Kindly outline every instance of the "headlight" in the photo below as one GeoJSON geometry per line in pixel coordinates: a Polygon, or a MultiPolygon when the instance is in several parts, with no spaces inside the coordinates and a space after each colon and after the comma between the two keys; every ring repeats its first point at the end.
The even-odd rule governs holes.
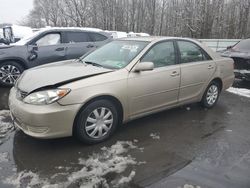
{"type": "Polygon", "coordinates": [[[23,99],[23,102],[30,104],[39,105],[45,105],[50,104],[57,101],[67,95],[70,91],[70,89],[50,89],[52,90],[48,90],[36,92],[32,93],[23,99]]]}

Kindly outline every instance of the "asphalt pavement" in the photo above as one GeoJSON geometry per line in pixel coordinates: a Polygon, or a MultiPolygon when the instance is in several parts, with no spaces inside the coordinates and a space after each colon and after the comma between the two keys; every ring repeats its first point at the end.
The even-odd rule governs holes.
{"type": "MultiPolygon", "coordinates": [[[[204,109],[197,104],[185,106],[169,110],[136,120],[121,126],[113,137],[106,142],[91,146],[85,145],[72,138],[68,138],[48,140],[38,140],[25,135],[20,131],[11,129],[1,138],[0,153],[0,187],[24,187],[28,185],[36,187],[47,185],[57,185],[61,187],[79,187],[87,181],[99,181],[99,187],[144,187],[157,188],[161,187],[168,188],[186,187],[217,188],[250,188],[250,182],[250,109],[250,98],[242,97],[225,91],[221,96],[216,106],[212,109],[204,109]],[[116,151],[117,141],[123,143],[125,148],[120,153],[116,151]],[[115,170],[111,170],[117,167],[117,163],[121,166],[115,170]],[[116,161],[107,167],[113,159],[116,161]]],[[[8,88],[0,88],[0,109],[7,108],[7,102],[8,88]]],[[[7,112],[3,111],[0,123],[7,125],[10,121],[7,112]]],[[[234,87],[250,88],[249,83],[236,82],[234,87]]]]}

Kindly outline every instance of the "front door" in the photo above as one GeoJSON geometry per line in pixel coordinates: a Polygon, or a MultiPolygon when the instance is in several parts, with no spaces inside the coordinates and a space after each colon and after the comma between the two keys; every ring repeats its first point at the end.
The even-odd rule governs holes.
{"type": "Polygon", "coordinates": [[[61,34],[59,33],[49,33],[39,39],[35,42],[36,48],[31,51],[30,52],[30,57],[35,54],[37,56],[29,60],[32,61],[35,66],[44,64],[48,63],[53,62],[64,60],[66,59],[66,56],[65,49],[66,51],[65,44],[61,43],[61,34]]]}
{"type": "Polygon", "coordinates": [[[141,60],[140,63],[147,62],[153,62],[155,67],[154,70],[150,71],[135,72],[131,71],[128,78],[128,92],[130,116],[132,117],[148,112],[163,108],[163,107],[170,106],[178,102],[178,98],[180,79],[180,68],[176,61],[175,49],[173,41],[166,41],[155,44],[146,54],[141,60]]]}

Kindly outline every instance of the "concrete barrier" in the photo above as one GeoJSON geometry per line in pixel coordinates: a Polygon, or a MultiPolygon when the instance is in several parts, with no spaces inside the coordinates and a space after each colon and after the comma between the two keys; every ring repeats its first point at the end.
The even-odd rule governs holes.
{"type": "Polygon", "coordinates": [[[217,51],[225,50],[228,46],[231,46],[235,44],[241,40],[242,39],[198,39],[198,40],[206,45],[212,49],[212,50],[217,51]]]}

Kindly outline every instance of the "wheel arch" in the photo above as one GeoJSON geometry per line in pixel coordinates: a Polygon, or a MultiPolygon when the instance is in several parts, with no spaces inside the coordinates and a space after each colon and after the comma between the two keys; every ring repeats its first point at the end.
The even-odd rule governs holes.
{"type": "Polygon", "coordinates": [[[120,124],[122,124],[124,116],[123,113],[124,115],[124,109],[122,104],[119,99],[118,99],[115,97],[111,95],[100,95],[102,96],[97,96],[93,98],[90,99],[81,106],[76,114],[76,115],[74,119],[72,130],[73,136],[75,133],[74,134],[76,123],[76,122],[78,118],[81,111],[87,106],[91,103],[98,100],[102,100],[104,99],[109,101],[113,103],[116,107],[118,111],[119,123],[120,124]]]}
{"type": "Polygon", "coordinates": [[[0,60],[0,64],[5,62],[12,61],[19,63],[20,63],[20,64],[24,69],[28,69],[28,67],[26,63],[23,59],[17,58],[7,58],[9,59],[4,59],[0,60]]]}
{"type": "Polygon", "coordinates": [[[210,83],[213,82],[217,82],[218,83],[220,87],[220,91],[222,91],[223,87],[223,83],[221,78],[217,77],[213,79],[213,81],[212,79],[210,83]]]}

